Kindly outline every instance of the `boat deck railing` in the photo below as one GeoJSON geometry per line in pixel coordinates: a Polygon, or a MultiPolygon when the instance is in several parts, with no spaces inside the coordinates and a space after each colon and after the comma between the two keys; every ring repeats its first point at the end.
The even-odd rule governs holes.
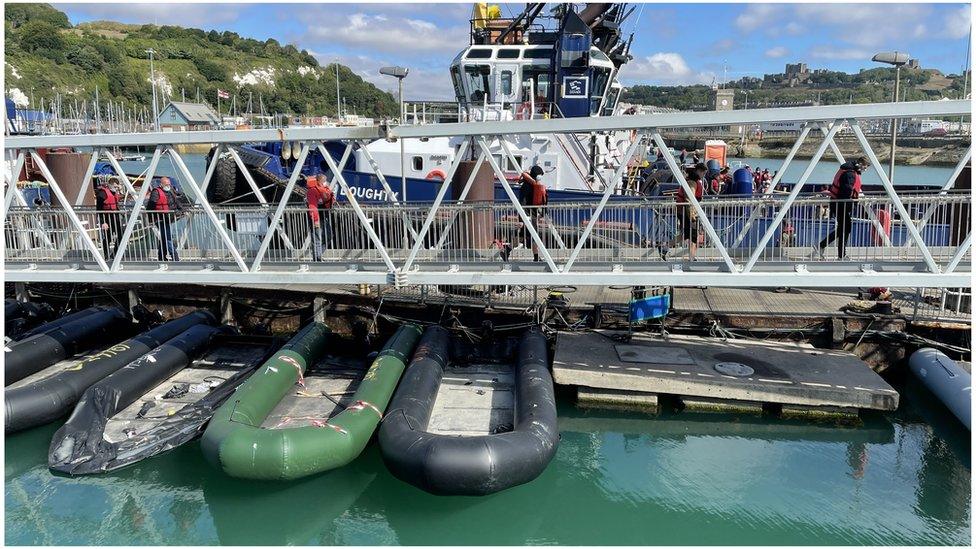
{"type": "Polygon", "coordinates": [[[4,140],[9,169],[5,194],[5,275],[8,281],[313,285],[367,283],[405,285],[651,285],[752,287],[870,287],[957,288],[971,285],[971,191],[953,192],[954,183],[971,161],[971,146],[962,153],[946,182],[933,193],[904,192],[893,184],[860,126],[881,119],[972,115],[969,101],[919,102],[537,120],[410,125],[376,128],[323,128],[66,136],[14,137],[4,140]],[[803,129],[764,195],[695,199],[683,169],[667,154],[668,169],[690,202],[620,196],[630,167],[650,149],[668,150],[661,128],[715,127],[800,120],[803,129]],[[595,173],[593,201],[551,204],[543,208],[523,207],[489,144],[495,142],[510,165],[522,165],[508,144],[513,136],[574,136],[602,131],[628,137],[626,149],[595,173]],[[230,144],[257,141],[284,141],[298,144],[300,166],[314,149],[321,153],[342,203],[328,214],[330,229],[318,262],[308,214],[298,197],[297,171],[269,201],[230,144]],[[145,212],[148,187],[135,188],[125,175],[119,177],[134,200],[119,212],[96,212],[83,206],[96,161],[116,147],[147,146],[154,150],[145,177],[151,181],[163,156],[169,156],[193,205],[177,213],[145,212]],[[460,145],[433,202],[400,204],[393,189],[398,179],[379,172],[366,145],[374,139],[455,137],[460,145]],[[885,192],[845,204],[802,192],[827,152],[844,161],[834,139],[843,126],[854,134],[885,192]],[[188,170],[176,145],[208,142],[217,146],[213,160],[226,152],[234,158],[259,204],[242,206],[212,204],[205,198],[217,161],[211,160],[201,181],[188,170]],[[68,197],[37,149],[68,146],[94,151],[86,174],[68,197]],[[370,160],[389,203],[361,203],[343,173],[354,150],[370,160]],[[13,179],[30,157],[48,183],[55,208],[31,210],[13,179]],[[466,200],[476,173],[486,164],[508,199],[485,204],[466,200]],[[774,191],[808,136],[823,136],[807,166],[785,195],[774,191]],[[813,247],[845,220],[848,209],[851,217],[846,257],[838,257],[837,245],[829,242],[822,257],[813,247]],[[327,141],[347,144],[339,160],[324,149],[327,141]],[[173,250],[158,251],[166,233],[172,234],[173,250]],[[454,178],[463,161],[469,161],[466,181],[454,178]]]}

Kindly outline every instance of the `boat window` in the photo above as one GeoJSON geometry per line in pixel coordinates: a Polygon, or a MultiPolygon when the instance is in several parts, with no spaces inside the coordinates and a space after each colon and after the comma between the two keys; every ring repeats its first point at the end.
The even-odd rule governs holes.
{"type": "Polygon", "coordinates": [[[424,163],[422,156],[412,156],[412,165],[413,171],[418,172],[422,172],[424,163]]]}
{"type": "Polygon", "coordinates": [[[457,100],[462,103],[466,103],[466,98],[463,89],[458,67],[454,65],[450,70],[452,82],[457,100]]]}
{"type": "Polygon", "coordinates": [[[599,113],[600,105],[609,82],[610,74],[609,69],[597,67],[593,69],[593,81],[591,89],[591,114],[596,115],[599,113]]]}
{"type": "Polygon", "coordinates": [[[506,71],[501,72],[500,78],[501,84],[501,91],[502,95],[507,96],[511,95],[512,91],[512,71],[506,71]]]}
{"type": "Polygon", "coordinates": [[[551,59],[552,55],[552,50],[548,48],[537,48],[535,49],[529,49],[525,50],[524,57],[526,59],[551,59]]]}
{"type": "Polygon", "coordinates": [[[499,49],[496,58],[501,59],[518,59],[520,55],[520,50],[516,49],[499,49]]]}
{"type": "Polygon", "coordinates": [[[486,65],[467,65],[464,67],[466,90],[469,95],[470,102],[479,103],[483,102],[489,90],[489,85],[490,67],[486,65]]]}
{"type": "Polygon", "coordinates": [[[612,87],[608,93],[607,100],[604,105],[602,114],[605,116],[612,116],[616,107],[617,101],[621,92],[621,88],[617,87],[612,87]]]}
{"type": "Polygon", "coordinates": [[[530,84],[535,93],[535,102],[540,103],[549,101],[550,75],[547,69],[540,69],[534,66],[523,67],[523,89],[528,88],[530,84]]]}
{"type": "Polygon", "coordinates": [[[466,56],[467,59],[487,59],[491,58],[492,54],[492,50],[484,48],[477,48],[469,51],[466,56]]]}
{"type": "Polygon", "coordinates": [[[506,156],[506,166],[505,170],[508,172],[518,172],[522,171],[523,161],[523,156],[519,155],[514,155],[516,162],[517,163],[513,164],[510,157],[506,156]]]}

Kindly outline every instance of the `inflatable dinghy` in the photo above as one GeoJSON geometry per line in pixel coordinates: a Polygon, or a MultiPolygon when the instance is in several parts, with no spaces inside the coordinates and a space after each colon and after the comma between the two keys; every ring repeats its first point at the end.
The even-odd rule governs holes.
{"type": "Polygon", "coordinates": [[[21,340],[39,334],[50,332],[64,325],[81,319],[109,308],[102,306],[94,306],[77,311],[63,316],[57,319],[46,322],[40,325],[25,331],[19,335],[16,339],[21,340]]]}
{"type": "Polygon", "coordinates": [[[531,481],[542,473],[554,455],[558,441],[557,419],[552,378],[547,368],[547,342],[539,329],[530,329],[519,341],[513,377],[479,364],[449,369],[451,343],[448,331],[438,325],[427,329],[397,390],[379,430],[379,443],[384,461],[394,476],[431,493],[446,495],[485,495],[531,481]],[[509,409],[507,419],[497,421],[505,410],[497,410],[497,403],[505,403],[509,409]]]}
{"type": "Polygon", "coordinates": [[[922,348],[912,354],[909,360],[909,368],[922,382],[959,420],[966,428],[971,430],[971,374],[958,364],[943,353],[933,348],[922,348]]]}
{"type": "Polygon", "coordinates": [[[272,337],[261,341],[230,334],[231,329],[197,325],[95,384],[85,392],[69,419],[53,436],[48,457],[51,470],[72,475],[89,474],[119,469],[179,446],[198,436],[216,409],[274,350],[272,337]]]}
{"type": "Polygon", "coordinates": [[[9,299],[5,301],[4,322],[4,334],[7,339],[21,339],[23,332],[38,324],[46,321],[54,316],[54,311],[48,304],[24,302],[9,299]]]}
{"type": "Polygon", "coordinates": [[[323,324],[313,323],[303,329],[239,388],[235,394],[219,408],[207,428],[200,444],[208,461],[229,475],[240,478],[282,480],[299,478],[340,467],[355,459],[366,446],[381,419],[411,352],[420,336],[420,329],[413,325],[401,326],[379,353],[368,370],[351,368],[349,363],[327,362],[324,368],[318,367],[326,354],[329,331],[323,324]]]}
{"type": "Polygon", "coordinates": [[[118,341],[126,335],[124,328],[128,316],[119,308],[113,307],[103,309],[59,325],[50,330],[40,332],[10,344],[5,348],[5,386],[10,385],[72,356],[80,352],[95,348],[103,344],[118,341]]]}
{"type": "Polygon", "coordinates": [[[86,356],[76,361],[63,361],[25,378],[5,389],[5,432],[11,432],[46,424],[68,414],[86,389],[95,383],[192,327],[199,324],[215,324],[215,317],[207,311],[196,311],[165,323],[127,340],[86,356]]]}

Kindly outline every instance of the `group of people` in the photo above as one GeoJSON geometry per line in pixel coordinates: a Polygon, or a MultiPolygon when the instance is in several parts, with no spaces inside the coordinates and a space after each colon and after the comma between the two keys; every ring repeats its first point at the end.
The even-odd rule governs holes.
{"type": "MultiPolygon", "coordinates": [[[[115,176],[101,177],[95,178],[94,191],[100,231],[100,240],[104,256],[107,260],[117,253],[123,230],[123,215],[119,213],[124,206],[124,198],[119,178],[115,176]]],[[[179,256],[172,237],[172,213],[181,210],[182,206],[173,189],[171,180],[167,177],[161,177],[158,183],[153,184],[148,194],[145,210],[149,214],[151,222],[158,229],[158,261],[179,261],[179,256]]]]}

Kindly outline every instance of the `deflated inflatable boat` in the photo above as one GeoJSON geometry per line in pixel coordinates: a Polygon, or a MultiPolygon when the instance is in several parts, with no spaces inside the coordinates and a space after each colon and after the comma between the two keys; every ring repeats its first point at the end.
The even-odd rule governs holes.
{"type": "MultiPolygon", "coordinates": [[[[130,363],[162,344],[198,324],[215,324],[215,319],[211,313],[204,311],[196,311],[165,323],[132,338],[67,364],[59,363],[33,375],[5,389],[5,432],[11,432],[46,424],[69,413],[84,391],[93,384],[130,363]]],[[[77,322],[86,322],[86,318],[77,322]]]]}
{"type": "MultiPolygon", "coordinates": [[[[361,378],[348,406],[338,406],[341,412],[330,416],[327,410],[335,408],[336,397],[320,389],[316,392],[307,389],[315,386],[303,374],[326,354],[329,331],[323,324],[313,323],[303,329],[241,386],[233,396],[219,408],[205,431],[201,445],[207,460],[233,477],[256,479],[295,479],[339,467],[348,463],[359,455],[370,439],[402,374],[407,359],[420,336],[420,329],[412,325],[404,325],[393,335],[361,378]],[[267,425],[269,417],[283,399],[296,390],[303,403],[304,417],[289,417],[267,425]],[[301,420],[292,424],[291,419],[301,420]]],[[[328,375],[327,371],[315,375],[328,375]]]]}
{"type": "Polygon", "coordinates": [[[179,446],[198,436],[216,409],[234,390],[274,350],[272,338],[266,338],[263,343],[230,334],[231,329],[197,325],[95,384],[85,392],[69,419],[54,435],[48,454],[49,465],[52,470],[73,475],[96,473],[121,468],[179,446]]]}
{"type": "MultiPolygon", "coordinates": [[[[434,494],[481,495],[492,493],[531,481],[542,473],[554,455],[558,441],[557,421],[552,378],[547,368],[547,349],[545,337],[536,329],[529,330],[519,341],[514,380],[514,430],[510,424],[505,433],[496,428],[481,436],[466,436],[457,432],[456,426],[431,432],[432,413],[450,360],[450,338],[446,329],[435,326],[427,329],[395,394],[379,431],[379,441],[384,461],[396,477],[434,494]]],[[[463,382],[454,392],[461,396],[461,400],[450,404],[452,415],[461,416],[464,409],[464,395],[468,395],[470,407],[484,405],[472,400],[478,398],[494,400],[495,395],[485,395],[488,385],[500,381],[497,376],[463,382]]]]}

